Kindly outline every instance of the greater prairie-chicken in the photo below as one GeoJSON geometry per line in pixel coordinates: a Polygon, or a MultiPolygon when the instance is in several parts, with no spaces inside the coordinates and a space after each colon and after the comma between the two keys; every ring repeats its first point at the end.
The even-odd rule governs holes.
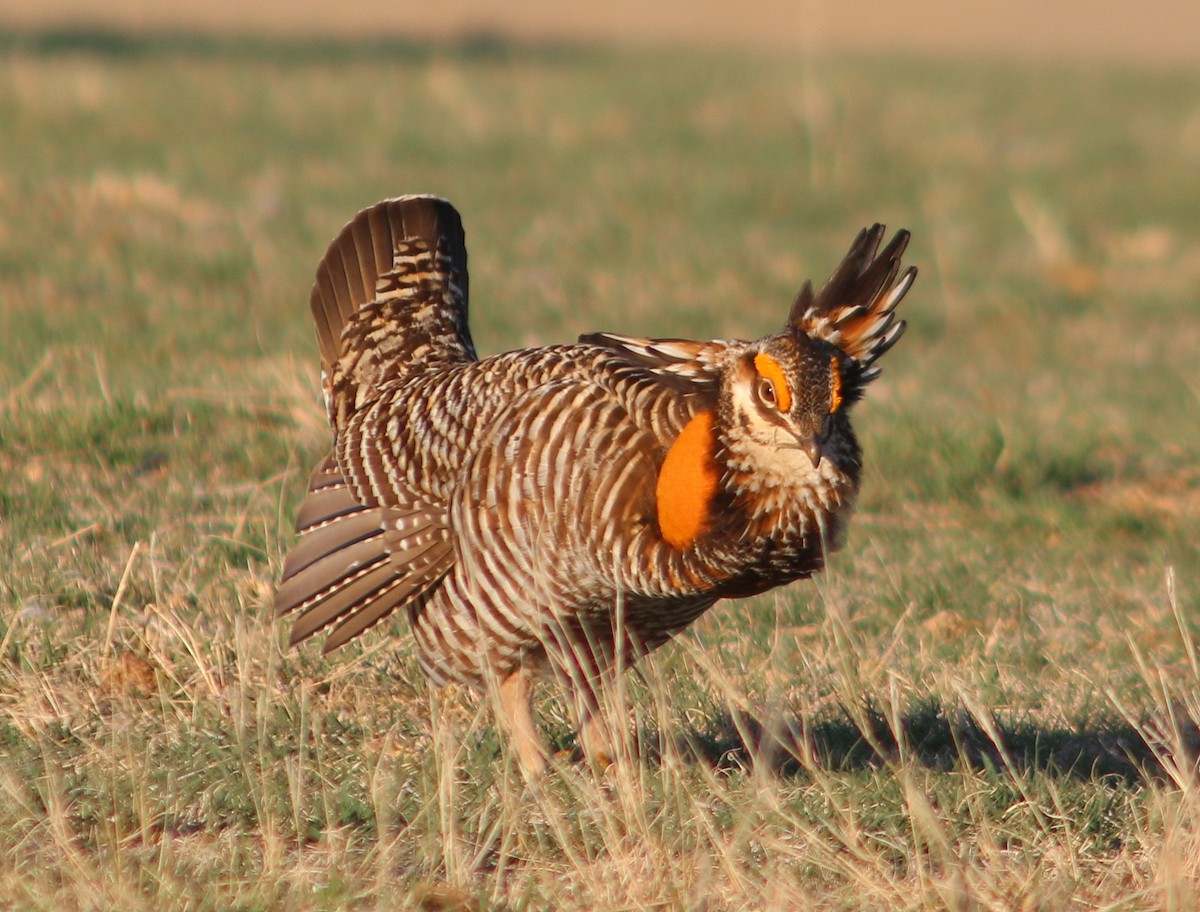
{"type": "Polygon", "coordinates": [[[915,269],[899,270],[909,234],[901,230],[881,253],[882,225],[861,231],[840,266],[819,293],[803,285],[781,332],[755,341],[650,340],[603,333],[582,336],[578,342],[477,358],[468,328],[466,251],[460,216],[445,199],[412,196],[386,200],[360,213],[338,234],[319,266],[311,296],[335,445],[315,471],[297,520],[299,540],[286,559],[276,601],[277,615],[296,613],[292,644],[330,627],[324,650],[333,650],[401,608],[413,630],[421,668],[434,684],[498,685],[500,714],[525,770],[536,775],[548,758],[531,709],[533,675],[548,670],[568,689],[575,703],[583,752],[601,762],[612,752],[600,711],[604,688],[615,671],[671,639],[720,598],[748,596],[814,574],[841,543],[859,486],[861,453],[847,415],[905,327],[893,313],[914,279],[915,269]]]}

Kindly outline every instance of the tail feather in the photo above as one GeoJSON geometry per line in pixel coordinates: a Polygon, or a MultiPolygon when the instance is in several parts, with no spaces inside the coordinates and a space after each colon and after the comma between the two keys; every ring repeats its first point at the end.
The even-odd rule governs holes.
{"type": "Polygon", "coordinates": [[[909,267],[901,274],[901,259],[910,238],[909,231],[899,230],[882,252],[877,251],[886,231],[884,225],[876,224],[860,231],[844,259],[820,291],[814,294],[811,283],[805,283],[793,303],[789,317],[789,328],[812,337],[822,339],[838,347],[854,362],[846,378],[851,387],[850,394],[861,393],[861,387],[879,375],[879,368],[872,365],[902,336],[906,324],[896,319],[895,310],[916,277],[916,267],[909,267]]]}
{"type": "Polygon", "coordinates": [[[433,196],[407,196],[383,201],[359,213],[334,239],[318,267],[310,299],[325,376],[331,419],[338,428],[347,415],[377,397],[385,384],[438,364],[470,361],[476,358],[467,323],[468,278],[465,239],[459,214],[449,202],[433,196]]]}

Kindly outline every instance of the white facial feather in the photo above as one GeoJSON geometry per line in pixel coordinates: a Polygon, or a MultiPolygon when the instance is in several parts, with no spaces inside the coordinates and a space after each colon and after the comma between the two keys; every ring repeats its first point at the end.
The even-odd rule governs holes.
{"type": "Polygon", "coordinates": [[[807,454],[798,446],[796,438],[786,430],[762,417],[759,406],[748,386],[738,383],[732,390],[735,413],[747,417],[749,433],[741,436],[731,447],[733,461],[748,468],[753,467],[755,480],[764,489],[787,486],[791,487],[816,481],[822,477],[832,478],[829,466],[814,467],[807,454]]]}

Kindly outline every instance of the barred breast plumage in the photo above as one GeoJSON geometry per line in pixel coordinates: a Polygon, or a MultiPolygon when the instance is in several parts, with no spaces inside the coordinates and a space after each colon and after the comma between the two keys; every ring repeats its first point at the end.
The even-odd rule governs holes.
{"type": "Polygon", "coordinates": [[[325,650],[335,649],[400,608],[409,616],[422,668],[432,682],[498,688],[501,716],[527,772],[541,771],[548,755],[531,715],[532,679],[548,669],[573,696],[585,752],[601,762],[611,753],[599,709],[612,673],[668,640],[721,598],[751,595],[820,571],[828,552],[840,546],[859,485],[861,453],[846,415],[905,326],[893,314],[916,274],[899,266],[909,236],[902,230],[881,253],[882,225],[865,229],[819,294],[804,285],[781,333],[754,341],[649,340],[603,333],[560,345],[477,359],[468,326],[466,249],[459,215],[445,199],[415,195],[384,201],[360,213],[334,240],[319,267],[312,298],[334,446],[313,475],[296,523],[301,536],[285,562],[275,607],[279,615],[294,613],[293,644],[328,628],[325,650]]]}

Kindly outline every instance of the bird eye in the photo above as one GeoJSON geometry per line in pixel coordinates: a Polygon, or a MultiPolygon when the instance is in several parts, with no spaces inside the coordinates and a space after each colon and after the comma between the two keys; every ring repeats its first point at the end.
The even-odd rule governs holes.
{"type": "Polygon", "coordinates": [[[758,395],[761,401],[770,406],[776,407],[777,403],[776,393],[773,385],[770,380],[764,378],[760,378],[758,386],[758,395]]]}

